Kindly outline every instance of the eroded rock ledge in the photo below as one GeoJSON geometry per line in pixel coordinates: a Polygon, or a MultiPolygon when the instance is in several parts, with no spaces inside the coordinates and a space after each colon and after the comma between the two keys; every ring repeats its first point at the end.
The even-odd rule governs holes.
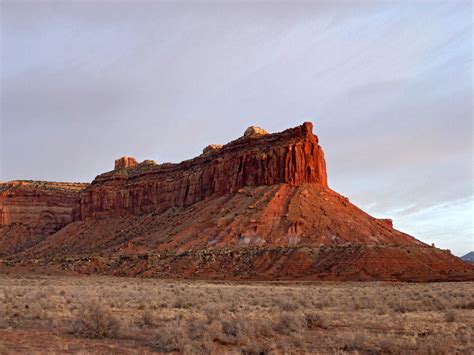
{"type": "Polygon", "coordinates": [[[79,191],[83,190],[89,184],[77,183],[51,182],[41,181],[26,181],[13,181],[5,183],[0,183],[0,228],[9,225],[17,223],[22,224],[29,228],[32,232],[42,234],[49,234],[61,228],[72,221],[72,211],[77,201],[79,191]]]}
{"type": "Polygon", "coordinates": [[[176,164],[138,164],[134,158],[126,157],[117,160],[114,170],[97,176],[90,186],[80,193],[80,199],[74,214],[76,220],[82,220],[91,217],[107,215],[119,216],[129,214],[140,214],[193,204],[213,195],[222,195],[236,192],[243,187],[282,184],[299,185],[303,183],[313,183],[328,187],[325,161],[323,151],[319,145],[317,136],[312,133],[313,125],[309,121],[302,125],[279,133],[269,134],[259,127],[249,127],[243,136],[223,146],[214,145],[206,148],[203,154],[193,159],[176,164]]]}

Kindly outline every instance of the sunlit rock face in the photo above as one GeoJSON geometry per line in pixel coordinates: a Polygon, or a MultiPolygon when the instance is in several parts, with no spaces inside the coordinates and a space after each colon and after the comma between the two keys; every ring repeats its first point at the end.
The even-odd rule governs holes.
{"type": "Polygon", "coordinates": [[[203,155],[207,155],[215,153],[219,151],[222,147],[222,145],[218,144],[213,144],[206,146],[203,150],[203,155]]]}
{"type": "Polygon", "coordinates": [[[115,163],[114,170],[122,169],[133,168],[137,166],[138,164],[135,158],[131,157],[123,157],[116,160],[115,159],[115,163]]]}
{"type": "Polygon", "coordinates": [[[67,269],[87,273],[99,273],[129,276],[149,276],[254,279],[368,280],[432,281],[447,280],[474,280],[474,268],[446,251],[431,247],[404,233],[393,228],[392,220],[374,218],[328,187],[324,154],[310,122],[272,135],[257,127],[247,129],[244,135],[225,145],[209,145],[198,157],[176,164],[166,163],[158,164],[150,159],[140,162],[130,156],[117,159],[113,170],[97,176],[90,185],[34,182],[16,182],[0,184],[0,256],[20,260],[22,264],[39,259],[56,262],[62,270],[67,269]]]}
{"type": "Polygon", "coordinates": [[[115,170],[98,176],[87,189],[80,194],[80,201],[75,215],[78,220],[93,216],[139,214],[164,210],[171,207],[188,206],[211,196],[217,196],[235,192],[241,188],[282,184],[299,185],[303,183],[312,183],[327,187],[326,165],[323,151],[319,145],[317,136],[312,133],[312,124],[308,122],[300,126],[279,133],[271,134],[257,127],[251,127],[246,130],[244,136],[223,146],[213,145],[206,147],[202,156],[176,164],[165,164],[143,167],[132,158],[126,156],[116,161],[115,170]]]}
{"type": "Polygon", "coordinates": [[[255,126],[251,126],[247,128],[244,133],[244,137],[255,137],[263,135],[268,134],[268,132],[262,128],[255,126]]]}

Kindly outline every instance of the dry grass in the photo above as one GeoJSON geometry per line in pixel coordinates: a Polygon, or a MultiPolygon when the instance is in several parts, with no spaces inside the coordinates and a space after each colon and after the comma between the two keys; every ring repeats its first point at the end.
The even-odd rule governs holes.
{"type": "MultiPolygon", "coordinates": [[[[31,333],[40,331],[60,337],[62,343],[75,342],[76,350],[87,345],[89,351],[99,345],[133,349],[141,348],[153,352],[214,353],[232,352],[245,354],[293,352],[310,353],[471,354],[474,350],[474,283],[395,284],[375,283],[213,283],[201,281],[175,281],[102,277],[24,277],[0,276],[0,337],[18,336],[18,332],[31,333]]],[[[0,341],[0,353],[18,350],[12,345],[2,345],[0,341]]],[[[23,352],[25,344],[34,341],[34,337],[23,340],[23,352]]]]}
{"type": "Polygon", "coordinates": [[[95,300],[82,304],[76,318],[72,323],[72,333],[91,338],[98,338],[115,337],[119,334],[120,324],[117,318],[97,301],[95,300]]]}

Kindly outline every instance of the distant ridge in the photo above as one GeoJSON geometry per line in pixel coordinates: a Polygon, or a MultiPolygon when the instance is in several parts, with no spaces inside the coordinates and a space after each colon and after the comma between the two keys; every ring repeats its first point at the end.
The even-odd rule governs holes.
{"type": "Polygon", "coordinates": [[[462,260],[465,261],[472,263],[474,263],[474,251],[472,251],[468,253],[461,257],[462,260]]]}

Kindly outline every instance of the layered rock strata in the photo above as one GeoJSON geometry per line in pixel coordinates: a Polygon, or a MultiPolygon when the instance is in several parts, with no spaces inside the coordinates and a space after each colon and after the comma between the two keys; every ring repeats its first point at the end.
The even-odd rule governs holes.
{"type": "Polygon", "coordinates": [[[17,223],[22,224],[39,233],[48,234],[60,229],[72,221],[72,212],[73,208],[76,204],[79,192],[89,184],[34,181],[14,181],[0,184],[0,228],[17,223]]]}
{"type": "Polygon", "coordinates": [[[0,188],[0,214],[4,227],[0,229],[0,256],[8,256],[8,265],[43,267],[47,272],[51,268],[87,273],[103,273],[128,276],[189,277],[229,279],[386,280],[418,281],[474,280],[474,267],[443,250],[432,247],[394,228],[392,220],[374,218],[351,203],[349,199],[329,189],[324,154],[309,122],[273,135],[258,127],[247,128],[243,136],[223,146],[213,145],[206,147],[199,157],[176,164],[161,164],[148,160],[139,163],[132,157],[117,158],[114,170],[100,175],[89,185],[46,183],[11,183],[0,188]],[[38,238],[29,237],[34,230],[38,238]]]}
{"type": "Polygon", "coordinates": [[[0,255],[7,255],[31,247],[49,235],[57,231],[73,221],[72,211],[77,201],[79,191],[85,188],[88,184],[35,181],[13,181],[6,183],[0,183],[0,255]]]}
{"type": "Polygon", "coordinates": [[[244,136],[221,147],[213,146],[206,148],[204,154],[196,158],[177,164],[166,164],[141,166],[132,158],[122,158],[116,162],[116,170],[99,175],[88,188],[80,193],[80,200],[75,213],[75,220],[83,220],[90,217],[103,216],[121,216],[129,214],[141,214],[153,212],[160,212],[172,207],[188,206],[211,196],[220,196],[236,192],[243,187],[282,184],[295,186],[305,183],[312,183],[327,187],[326,165],[323,151],[318,143],[318,138],[312,132],[313,125],[308,122],[298,127],[274,134],[267,134],[261,129],[249,128],[244,136]]]}

